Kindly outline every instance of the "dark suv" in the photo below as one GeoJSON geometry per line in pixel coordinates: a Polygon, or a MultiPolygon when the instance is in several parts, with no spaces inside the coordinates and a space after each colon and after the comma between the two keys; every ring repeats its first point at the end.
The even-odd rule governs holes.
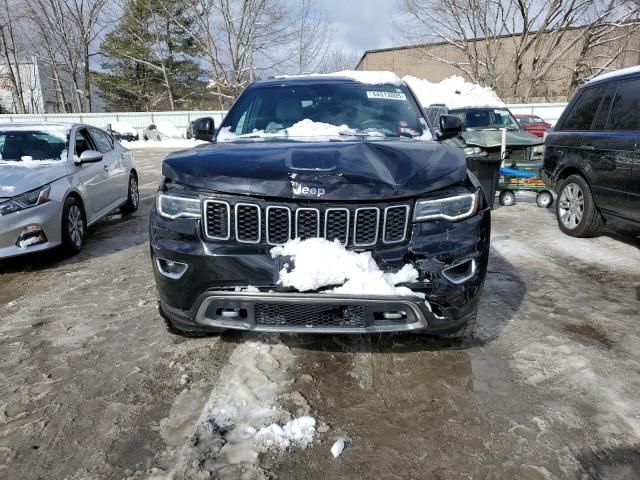
{"type": "Polygon", "coordinates": [[[545,142],[543,175],[546,183],[557,191],[559,197],[556,206],[556,214],[559,227],[566,234],[578,237],[596,236],[606,219],[617,218],[640,223],[640,69],[635,67],[596,77],[579,89],[545,142]]]}
{"type": "MultiPolygon", "coordinates": [[[[163,177],[150,218],[150,246],[161,311],[173,332],[195,335],[226,329],[299,332],[356,333],[418,330],[456,337],[467,335],[473,327],[487,267],[490,231],[490,212],[478,180],[468,172],[462,150],[437,142],[411,90],[399,80],[388,84],[362,82],[349,77],[311,76],[255,82],[241,95],[218,130],[213,145],[172,154],[162,164],[163,177]],[[295,259],[272,256],[274,247],[314,236],[340,242],[347,250],[369,254],[382,272],[396,272],[409,263],[419,274],[401,285],[413,293],[406,296],[381,296],[375,292],[358,295],[336,294],[328,287],[302,291],[284,287],[279,279],[283,269],[295,269],[295,259]]],[[[458,117],[442,116],[439,124],[440,139],[459,134],[461,127],[458,117]]]]}

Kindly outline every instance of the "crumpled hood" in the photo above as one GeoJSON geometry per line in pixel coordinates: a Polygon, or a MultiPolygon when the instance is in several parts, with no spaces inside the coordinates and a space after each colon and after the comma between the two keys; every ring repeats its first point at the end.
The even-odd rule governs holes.
{"type": "Polygon", "coordinates": [[[460,149],[432,142],[406,140],[373,141],[356,140],[316,142],[269,141],[221,143],[170,155],[163,163],[162,172],[165,177],[180,184],[216,192],[268,197],[327,200],[374,200],[414,196],[464,181],[466,177],[466,162],[460,149]]]}
{"type": "Polygon", "coordinates": [[[36,166],[32,160],[27,167],[19,162],[4,162],[0,162],[0,199],[6,199],[30,191],[68,175],[66,162],[62,161],[53,163],[45,163],[36,166]]]}
{"type": "MultiPolygon", "coordinates": [[[[502,145],[502,131],[488,130],[474,130],[472,131],[463,131],[462,136],[467,144],[486,148],[499,147],[502,145]]],[[[524,131],[507,131],[507,136],[506,140],[508,146],[534,146],[543,144],[545,142],[541,138],[524,131]]]]}

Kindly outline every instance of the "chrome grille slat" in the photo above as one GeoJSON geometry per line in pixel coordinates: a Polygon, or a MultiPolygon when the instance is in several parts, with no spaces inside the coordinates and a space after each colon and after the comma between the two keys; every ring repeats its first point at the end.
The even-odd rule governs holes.
{"type": "Polygon", "coordinates": [[[270,205],[266,202],[236,202],[209,198],[203,200],[203,213],[204,235],[207,240],[223,241],[234,240],[241,243],[255,244],[280,245],[292,238],[302,238],[323,237],[329,240],[337,239],[346,246],[359,247],[370,247],[400,243],[407,240],[411,208],[409,204],[405,203],[381,207],[373,205],[357,206],[342,206],[298,207],[294,205],[270,205]]]}

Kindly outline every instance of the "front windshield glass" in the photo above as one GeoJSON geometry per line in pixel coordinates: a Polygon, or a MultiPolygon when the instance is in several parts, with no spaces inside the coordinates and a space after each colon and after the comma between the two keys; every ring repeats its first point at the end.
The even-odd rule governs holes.
{"type": "Polygon", "coordinates": [[[519,125],[508,109],[492,109],[486,108],[482,109],[476,108],[468,109],[458,109],[449,111],[450,114],[457,115],[461,120],[464,128],[470,130],[481,130],[500,129],[505,128],[509,130],[519,130],[519,125]]]}
{"type": "Polygon", "coordinates": [[[381,137],[420,136],[424,127],[421,120],[422,114],[405,86],[354,84],[285,85],[258,87],[251,88],[240,98],[221,127],[217,141],[229,141],[239,138],[315,137],[349,135],[368,135],[381,137]]]}
{"type": "Polygon", "coordinates": [[[10,162],[15,164],[16,162],[27,163],[32,161],[49,162],[65,161],[68,145],[68,133],[66,130],[54,131],[50,131],[25,128],[19,129],[8,129],[0,130],[0,163],[10,162]]]}

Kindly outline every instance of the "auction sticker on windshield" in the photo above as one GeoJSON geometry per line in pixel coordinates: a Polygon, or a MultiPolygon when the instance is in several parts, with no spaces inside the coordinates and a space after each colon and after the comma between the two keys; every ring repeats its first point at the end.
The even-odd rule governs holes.
{"type": "Polygon", "coordinates": [[[397,100],[406,101],[406,94],[399,92],[377,91],[367,91],[367,97],[370,99],[384,99],[397,100]]]}

